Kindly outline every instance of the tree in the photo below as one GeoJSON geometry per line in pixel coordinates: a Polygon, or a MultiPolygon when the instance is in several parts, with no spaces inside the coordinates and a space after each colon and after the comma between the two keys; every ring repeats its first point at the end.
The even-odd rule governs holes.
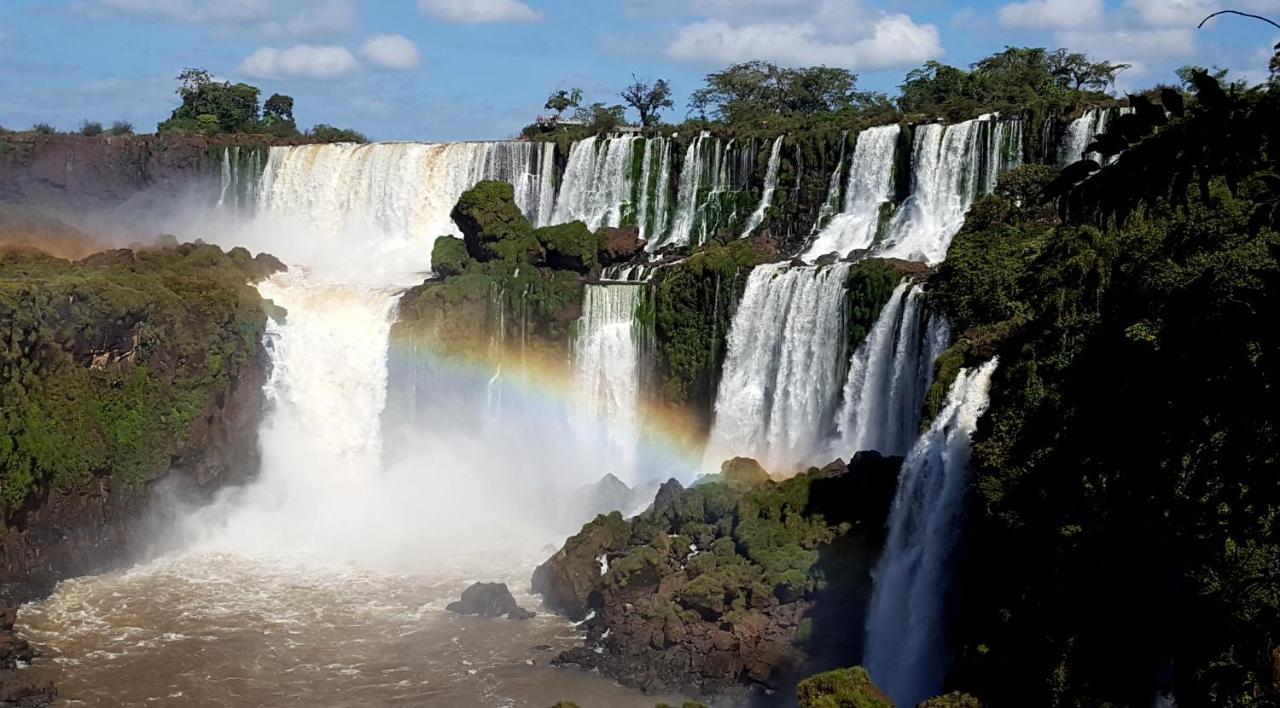
{"type": "Polygon", "coordinates": [[[732,123],[766,119],[773,116],[805,117],[879,104],[882,100],[878,94],[856,91],[857,76],[847,70],[827,67],[783,68],[769,62],[753,61],[734,65],[706,76],[706,86],[694,92],[689,101],[691,109],[704,116],[709,114],[732,123]]]}
{"type": "Polygon", "coordinates": [[[651,86],[638,78],[633,74],[633,83],[624,90],[619,96],[638,112],[641,126],[650,126],[658,123],[658,113],[663,109],[669,109],[673,107],[670,88],[666,80],[660,78],[651,86]]]}
{"type": "Polygon", "coordinates": [[[350,129],[339,128],[322,123],[315,126],[307,132],[306,137],[317,142],[335,143],[339,142],[360,143],[368,143],[368,138],[360,132],[350,129]]]}
{"type": "Polygon", "coordinates": [[[103,132],[103,127],[101,122],[85,120],[80,123],[80,133],[85,136],[100,136],[103,132]]]}
{"type": "Polygon", "coordinates": [[[625,114],[625,108],[621,105],[606,106],[605,104],[597,102],[590,106],[577,108],[574,115],[575,120],[584,124],[594,133],[607,133],[622,125],[626,125],[625,114]]]}
{"type": "Polygon", "coordinates": [[[1062,86],[1078,91],[1083,90],[1103,91],[1113,85],[1119,73],[1130,68],[1131,64],[1113,63],[1107,61],[1091,62],[1085,54],[1070,51],[1066,49],[1059,49],[1048,56],[1048,68],[1050,73],[1058,79],[1062,86]]]}
{"type": "Polygon", "coordinates": [[[160,131],[173,130],[201,132],[244,132],[255,128],[260,118],[259,88],[243,83],[216,82],[207,70],[196,68],[186,68],[177,76],[180,86],[177,91],[183,103],[174,110],[169,120],[158,126],[160,131]]]}
{"type": "Polygon", "coordinates": [[[544,107],[545,109],[555,111],[558,119],[566,109],[578,107],[581,103],[583,96],[581,89],[574,88],[569,90],[561,89],[556,91],[550,95],[544,107]]]}
{"type": "Polygon", "coordinates": [[[267,99],[263,106],[264,120],[279,120],[292,122],[294,119],[293,113],[294,99],[289,96],[275,93],[267,99]]]}
{"type": "Polygon", "coordinates": [[[132,123],[122,120],[117,120],[112,123],[112,125],[108,131],[109,134],[114,136],[131,135],[134,133],[134,127],[132,123]]]}

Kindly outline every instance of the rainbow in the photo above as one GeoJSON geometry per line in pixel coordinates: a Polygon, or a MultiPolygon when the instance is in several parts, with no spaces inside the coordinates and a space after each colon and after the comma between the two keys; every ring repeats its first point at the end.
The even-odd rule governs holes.
{"type": "MultiPolygon", "coordinates": [[[[427,367],[441,380],[480,390],[488,389],[504,400],[518,400],[522,409],[541,415],[565,415],[590,424],[603,435],[609,434],[609,421],[592,418],[589,394],[574,380],[568,354],[561,350],[547,350],[531,344],[526,347],[480,345],[461,350],[454,348],[444,351],[433,337],[404,328],[397,328],[393,333],[389,349],[389,360],[400,365],[411,363],[427,367]]],[[[621,474],[616,475],[632,485],[673,478],[687,485],[706,471],[703,458],[706,444],[706,432],[693,413],[686,408],[649,401],[640,406],[633,421],[637,428],[637,457],[645,461],[646,479],[629,479],[621,474]]]]}

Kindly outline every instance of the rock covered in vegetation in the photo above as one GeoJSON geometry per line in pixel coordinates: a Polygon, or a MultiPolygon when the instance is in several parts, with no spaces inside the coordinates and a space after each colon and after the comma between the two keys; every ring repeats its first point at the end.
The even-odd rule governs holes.
{"type": "Polygon", "coordinates": [[[462,194],[451,213],[451,217],[462,232],[467,252],[472,258],[482,262],[501,259],[537,264],[543,262],[543,249],[534,234],[534,230],[515,202],[513,188],[509,183],[496,181],[482,181],[462,194]]]}
{"type": "Polygon", "coordinates": [[[589,617],[587,645],[563,653],[556,662],[599,669],[624,683],[652,690],[677,689],[719,690],[740,684],[777,685],[807,668],[816,653],[835,646],[815,639],[814,624],[860,626],[859,609],[849,610],[846,598],[868,598],[870,560],[877,551],[901,459],[861,452],[851,464],[755,486],[714,481],[686,489],[673,481],[663,486],[651,509],[628,521],[616,514],[596,518],[535,572],[533,585],[548,605],[577,620],[589,617]]]}
{"type": "Polygon", "coordinates": [[[169,249],[105,251],[75,263],[32,252],[0,251],[0,334],[7,364],[0,370],[0,502],[5,524],[0,540],[0,594],[21,601],[67,576],[111,566],[127,548],[153,488],[163,482],[167,492],[200,498],[227,483],[247,479],[258,468],[257,437],[267,359],[260,343],[266,321],[262,299],[248,283],[278,268],[273,258],[253,258],[241,248],[226,253],[213,246],[188,244],[169,249]]]}
{"type": "Polygon", "coordinates": [[[433,245],[431,260],[432,270],[437,276],[446,277],[462,274],[473,260],[467,250],[465,242],[461,238],[445,235],[437,237],[433,245]]]}
{"type": "Polygon", "coordinates": [[[490,583],[478,582],[467,588],[462,594],[460,600],[449,604],[446,608],[449,611],[464,615],[477,615],[489,618],[506,617],[513,620],[522,620],[532,618],[536,613],[519,607],[505,583],[490,583]]]}
{"type": "Polygon", "coordinates": [[[894,704],[871,680],[866,670],[861,667],[855,667],[844,669],[838,669],[814,675],[800,682],[797,688],[797,699],[799,708],[894,708],[894,704]]]}
{"type": "Polygon", "coordinates": [[[548,267],[559,270],[568,270],[586,274],[597,266],[597,243],[595,237],[582,221],[573,221],[568,223],[538,228],[534,232],[536,238],[546,252],[546,263],[548,267]]]}

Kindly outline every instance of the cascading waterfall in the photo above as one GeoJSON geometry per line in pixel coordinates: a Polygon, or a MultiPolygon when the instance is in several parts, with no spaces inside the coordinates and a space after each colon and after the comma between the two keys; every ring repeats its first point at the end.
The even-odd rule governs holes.
{"type": "Polygon", "coordinates": [[[838,401],[845,338],[845,284],[849,266],[841,263],[823,267],[794,267],[787,264],[768,264],[753,269],[730,329],[727,355],[715,405],[715,418],[704,461],[706,468],[717,471],[722,460],[738,455],[753,457],[772,472],[789,472],[824,455],[838,401]]]}
{"type": "Polygon", "coordinates": [[[633,189],[632,166],[636,136],[613,136],[602,140],[592,137],[574,143],[571,149],[554,212],[553,223],[565,223],[576,220],[583,221],[592,230],[605,226],[619,226],[622,222],[625,209],[632,205],[633,189]]]}
{"type": "Polygon", "coordinates": [[[824,228],[840,207],[841,181],[845,158],[846,146],[848,138],[847,131],[841,131],[840,150],[837,162],[828,182],[827,195],[819,209],[818,217],[814,224],[812,232],[816,234],[824,228]]]}
{"type": "Polygon", "coordinates": [[[1109,115],[1108,109],[1102,108],[1093,108],[1085,111],[1081,116],[1070,123],[1063,137],[1058,153],[1057,159],[1059,166],[1064,166],[1086,158],[1097,160],[1099,156],[1095,153],[1086,153],[1086,148],[1093,140],[1095,136],[1105,131],[1109,115]]]}
{"type": "Polygon", "coordinates": [[[584,423],[596,430],[603,424],[608,436],[603,448],[590,456],[603,470],[632,485],[640,481],[634,477],[640,432],[639,417],[644,366],[650,338],[635,317],[644,297],[645,286],[637,283],[586,286],[581,317],[574,349],[574,379],[585,398],[584,423]]]}
{"type": "Polygon", "coordinates": [[[884,210],[893,200],[893,172],[900,126],[895,124],[866,129],[858,135],[850,170],[842,212],[834,217],[806,252],[804,259],[812,260],[828,253],[835,252],[843,256],[856,249],[870,248],[877,238],[884,210]]]}
{"type": "Polygon", "coordinates": [[[962,224],[969,206],[992,187],[998,174],[1021,163],[1021,151],[1011,149],[1010,143],[1021,131],[1003,127],[996,116],[989,115],[947,126],[933,124],[916,127],[913,154],[913,187],[911,195],[900,208],[890,224],[888,241],[880,248],[877,255],[936,264],[944,258],[951,240],[962,224]],[[998,149],[1002,155],[993,158],[990,153],[998,149]]]}
{"type": "Polygon", "coordinates": [[[544,169],[554,158],[547,156],[553,146],[511,142],[488,143],[426,144],[410,143],[310,145],[272,148],[261,181],[258,210],[261,215],[288,220],[305,231],[295,243],[282,243],[279,233],[264,234],[271,242],[263,244],[292,263],[312,263],[311,254],[324,247],[341,245],[344,234],[375,233],[383,236],[366,246],[370,262],[387,263],[401,258],[405,265],[423,269],[428,267],[432,243],[439,234],[459,234],[449,215],[460,194],[485,178],[512,182],[518,206],[537,223],[554,187],[554,175],[544,169]],[[306,249],[302,254],[288,252],[294,247],[306,249]]]}
{"type": "Polygon", "coordinates": [[[888,522],[888,540],[873,575],[873,590],[866,631],[865,663],[873,681],[899,705],[910,706],[939,693],[949,665],[946,631],[950,580],[953,576],[956,551],[964,521],[965,505],[970,476],[970,439],[988,403],[988,387],[998,361],[993,359],[975,370],[961,370],[948,395],[947,403],[927,432],[916,442],[903,466],[888,522]]]}
{"type": "Polygon", "coordinates": [[[230,146],[222,149],[220,165],[220,186],[219,197],[216,205],[219,210],[228,210],[234,214],[251,213],[259,198],[264,166],[263,159],[264,149],[253,147],[230,146]]]}
{"type": "Polygon", "coordinates": [[[905,280],[897,286],[866,339],[850,359],[841,408],[836,418],[838,435],[831,457],[847,457],[858,451],[875,450],[887,455],[897,456],[906,455],[918,435],[921,410],[925,395],[932,381],[933,363],[949,344],[949,331],[943,318],[929,316],[923,305],[923,289],[905,280]]]}
{"type": "Polygon", "coordinates": [[[761,200],[755,211],[751,214],[741,235],[744,239],[757,229],[765,218],[767,211],[772,205],[773,197],[778,185],[779,177],[781,149],[784,136],[779,136],[774,141],[766,170],[766,176],[761,200]]]}

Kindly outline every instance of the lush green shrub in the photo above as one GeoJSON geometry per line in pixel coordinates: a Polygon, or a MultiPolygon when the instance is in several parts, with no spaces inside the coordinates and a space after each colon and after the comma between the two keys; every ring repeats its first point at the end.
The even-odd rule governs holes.
{"type": "Polygon", "coordinates": [[[569,223],[539,228],[534,231],[535,237],[545,250],[547,265],[555,269],[570,270],[585,273],[593,269],[597,263],[597,239],[582,221],[574,221],[569,223]]]}
{"type": "Polygon", "coordinates": [[[433,270],[437,275],[447,277],[461,274],[473,260],[468,254],[463,239],[451,236],[440,236],[434,241],[431,261],[433,270]]]}
{"type": "Polygon", "coordinates": [[[873,684],[866,670],[860,667],[845,669],[839,669],[814,675],[801,682],[797,688],[797,697],[799,708],[893,708],[893,702],[873,684]]]}

